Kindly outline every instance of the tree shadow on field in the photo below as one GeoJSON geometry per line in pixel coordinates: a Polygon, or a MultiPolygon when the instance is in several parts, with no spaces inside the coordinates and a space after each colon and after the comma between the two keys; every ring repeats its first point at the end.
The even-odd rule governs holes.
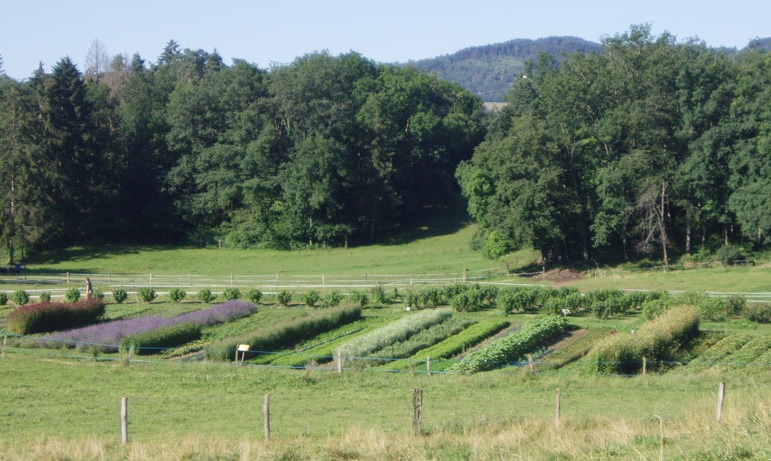
{"type": "Polygon", "coordinates": [[[446,206],[439,207],[435,206],[424,208],[418,216],[397,227],[377,242],[384,245],[401,245],[411,243],[423,239],[456,233],[471,223],[471,219],[465,209],[465,205],[459,201],[446,206]]]}

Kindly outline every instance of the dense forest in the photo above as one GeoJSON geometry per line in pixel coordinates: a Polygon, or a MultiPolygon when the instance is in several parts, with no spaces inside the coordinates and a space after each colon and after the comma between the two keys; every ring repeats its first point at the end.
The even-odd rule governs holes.
{"type": "Polygon", "coordinates": [[[208,244],[217,240],[231,247],[295,248],[367,244],[433,207],[449,206],[461,191],[480,230],[472,245],[494,258],[520,247],[536,247],[546,259],[603,259],[652,255],[667,262],[672,252],[685,254],[741,242],[747,247],[766,248],[771,241],[771,58],[760,42],[739,52],[712,49],[697,41],[677,42],[671,35],[652,36],[649,26],[634,26],[627,32],[603,40],[598,50],[560,55],[541,53],[528,62],[509,87],[504,111],[485,114],[478,94],[411,66],[377,64],[354,52],[338,56],[313,52],[290,64],[265,70],[237,59],[228,66],[216,52],[184,49],[171,40],[154,63],[137,55],[108,57],[96,41],[83,73],[65,56],[48,73],[41,67],[21,83],[0,75],[0,232],[11,263],[18,248],[34,250],[90,242],[181,243],[208,244]]]}
{"type": "Polygon", "coordinates": [[[0,189],[2,237],[13,262],[14,248],[47,248],[93,241],[209,243],[217,239],[230,246],[283,248],[366,243],[431,206],[443,206],[460,191],[453,175],[458,163],[469,157],[484,135],[482,102],[465,89],[414,69],[376,64],[355,53],[334,57],[322,52],[300,57],[292,64],[265,71],[240,60],[226,66],[218,54],[181,48],[171,40],[155,63],[149,65],[139,56],[100,57],[98,41],[89,54],[91,64],[82,75],[69,58],[62,58],[48,74],[41,67],[27,80],[20,83],[6,77],[0,79],[0,189]]]}
{"type": "Polygon", "coordinates": [[[501,102],[514,81],[523,73],[526,63],[537,60],[540,53],[546,53],[554,56],[558,64],[564,56],[577,52],[586,53],[599,52],[600,44],[575,37],[548,37],[534,40],[526,39],[516,39],[505,42],[468,48],[448,55],[408,62],[406,66],[412,66],[435,75],[445,80],[459,84],[481,98],[484,102],[501,102]]]}
{"type": "Polygon", "coordinates": [[[698,42],[677,43],[671,35],[652,36],[648,26],[635,26],[626,33],[603,40],[601,53],[573,53],[557,64],[554,57],[544,54],[531,63],[505,96],[509,104],[490,125],[485,141],[476,149],[473,158],[462,163],[456,172],[472,215],[483,229],[474,244],[493,257],[522,246],[539,249],[546,259],[608,259],[651,254],[668,264],[670,253],[686,254],[736,243],[761,248],[771,243],[771,55],[761,48],[751,46],[737,54],[714,50],[698,42]]]}

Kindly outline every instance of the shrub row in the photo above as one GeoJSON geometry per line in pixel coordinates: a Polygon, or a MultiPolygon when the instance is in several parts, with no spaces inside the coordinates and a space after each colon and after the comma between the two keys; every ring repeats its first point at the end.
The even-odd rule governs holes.
{"type": "Polygon", "coordinates": [[[418,359],[424,359],[428,357],[440,359],[450,358],[462,353],[487,338],[510,326],[510,322],[505,320],[493,319],[481,321],[469,327],[459,334],[451,337],[429,348],[424,349],[412,357],[418,359]]]}
{"type": "Polygon", "coordinates": [[[130,336],[125,336],[121,339],[120,346],[121,350],[132,350],[139,355],[148,355],[160,352],[164,349],[176,347],[201,338],[201,325],[190,322],[184,322],[165,327],[154,329],[130,336]]]}
{"type": "Polygon", "coordinates": [[[454,316],[445,321],[424,329],[411,336],[406,340],[390,344],[371,355],[371,357],[386,360],[391,359],[406,358],[418,351],[429,347],[440,342],[445,339],[459,333],[473,323],[470,319],[454,316]]]}
{"type": "Polygon", "coordinates": [[[207,346],[204,351],[206,359],[223,361],[232,360],[239,344],[248,344],[251,351],[274,351],[295,345],[305,339],[355,321],[361,317],[361,307],[346,307],[319,311],[314,311],[301,318],[269,326],[248,335],[232,338],[207,346]]]}
{"type": "Polygon", "coordinates": [[[454,372],[473,373],[493,369],[517,360],[536,349],[549,339],[562,332],[566,326],[566,322],[563,317],[555,316],[546,316],[524,324],[521,329],[510,335],[492,342],[485,346],[470,353],[461,361],[450,367],[448,371],[454,372]]]}
{"type": "Polygon", "coordinates": [[[699,309],[693,306],[679,306],[668,310],[653,320],[646,322],[636,331],[632,333],[621,332],[607,338],[597,344],[591,351],[589,363],[597,373],[614,373],[631,374],[636,373],[641,369],[643,357],[651,361],[651,368],[658,362],[670,359],[673,353],[682,345],[697,335],[699,331],[699,309]]]}
{"type": "Polygon", "coordinates": [[[40,340],[39,344],[48,347],[57,347],[60,343],[70,347],[83,346],[92,346],[104,351],[117,351],[122,339],[127,336],[135,336],[148,331],[169,327],[181,323],[191,323],[201,326],[208,326],[224,322],[254,312],[257,308],[254,304],[244,301],[229,301],[208,309],[191,312],[174,317],[168,317],[150,316],[133,319],[117,320],[59,333],[40,340]]]}
{"type": "Polygon", "coordinates": [[[60,330],[77,327],[95,322],[105,313],[105,305],[101,299],[92,299],[72,303],[46,302],[20,306],[14,309],[6,318],[6,325],[10,331],[21,334],[28,334],[60,330]]]}
{"type": "Polygon", "coordinates": [[[425,310],[401,318],[364,336],[358,338],[344,345],[342,349],[343,355],[349,357],[364,357],[394,343],[403,341],[420,331],[447,320],[453,315],[451,311],[447,309],[425,310]]]}

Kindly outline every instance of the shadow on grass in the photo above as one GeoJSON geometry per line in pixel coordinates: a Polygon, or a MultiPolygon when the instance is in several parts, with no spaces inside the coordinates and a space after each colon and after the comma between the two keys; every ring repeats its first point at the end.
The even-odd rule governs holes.
{"type": "Polygon", "coordinates": [[[466,211],[464,203],[459,200],[447,206],[439,207],[425,207],[418,216],[408,221],[374,243],[385,245],[399,245],[408,244],[423,239],[452,234],[471,224],[471,219],[466,211]]]}

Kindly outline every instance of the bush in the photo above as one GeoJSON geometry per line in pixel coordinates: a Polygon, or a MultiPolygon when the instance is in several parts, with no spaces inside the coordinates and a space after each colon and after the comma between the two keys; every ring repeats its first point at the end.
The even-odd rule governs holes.
{"type": "Polygon", "coordinates": [[[116,288],[113,292],[113,297],[116,303],[119,304],[123,303],[127,298],[128,296],[127,292],[124,289],[120,288],[116,288]]]}
{"type": "Polygon", "coordinates": [[[12,301],[18,306],[24,305],[28,303],[30,298],[28,293],[24,290],[16,290],[11,297],[12,301]]]}
{"type": "Polygon", "coordinates": [[[767,303],[754,303],[746,305],[742,314],[744,318],[754,322],[766,324],[771,322],[771,304],[767,303]]]}
{"type": "Polygon", "coordinates": [[[80,290],[74,287],[72,287],[65,291],[65,298],[67,302],[77,302],[80,298],[81,295],[80,290]]]}
{"type": "Polygon", "coordinates": [[[51,298],[51,293],[46,291],[42,291],[40,295],[40,301],[43,302],[50,302],[51,298]]]}
{"type": "Polygon", "coordinates": [[[351,297],[353,302],[357,304],[361,307],[365,307],[368,304],[369,300],[367,294],[361,291],[356,290],[352,292],[351,297]]]}
{"type": "Polygon", "coordinates": [[[338,290],[334,290],[329,292],[324,295],[321,301],[322,302],[322,306],[327,307],[335,307],[339,305],[342,301],[343,296],[338,290]]]}
{"type": "Polygon", "coordinates": [[[247,293],[247,297],[253,304],[258,304],[262,298],[262,292],[258,289],[252,289],[247,293]]]}
{"type": "Polygon", "coordinates": [[[9,330],[21,334],[27,334],[60,330],[73,328],[95,322],[105,313],[105,307],[103,301],[96,299],[92,299],[73,303],[55,303],[47,302],[20,306],[9,313],[6,319],[6,324],[9,330]]]}
{"type": "Polygon", "coordinates": [[[727,266],[731,265],[735,263],[744,259],[744,256],[742,250],[738,245],[722,245],[716,253],[716,258],[720,261],[722,265],[727,266]]]}
{"type": "Polygon", "coordinates": [[[239,288],[231,287],[224,290],[223,295],[224,299],[228,301],[235,300],[239,299],[241,295],[239,288]]]}
{"type": "Polygon", "coordinates": [[[281,289],[277,294],[277,299],[278,303],[282,306],[288,306],[292,299],[292,293],[285,289],[281,289]]]}
{"type": "Polygon", "coordinates": [[[169,295],[170,299],[175,303],[178,303],[185,299],[186,295],[185,291],[179,288],[175,288],[171,290],[170,289],[169,295]]]}
{"type": "Polygon", "coordinates": [[[131,336],[125,336],[121,339],[120,346],[121,350],[126,350],[133,349],[139,355],[147,355],[160,352],[164,348],[176,347],[201,338],[201,326],[194,323],[186,322],[165,327],[147,331],[131,336]]]}
{"type": "Polygon", "coordinates": [[[105,296],[103,291],[101,289],[97,288],[95,289],[94,290],[93,297],[97,298],[98,299],[103,300],[105,296]]]}
{"type": "Polygon", "coordinates": [[[140,297],[143,301],[147,303],[151,303],[157,296],[156,292],[151,288],[146,287],[144,288],[140,288],[139,295],[140,293],[140,297]]]}
{"type": "Polygon", "coordinates": [[[208,304],[212,302],[216,297],[216,295],[213,295],[210,289],[204,288],[200,290],[199,289],[197,296],[198,299],[202,302],[208,304]]]}
{"type": "Polygon", "coordinates": [[[6,293],[0,293],[0,305],[4,306],[5,305],[6,305],[8,301],[8,297],[6,293]]]}
{"type": "Polygon", "coordinates": [[[384,289],[379,285],[375,285],[377,286],[372,287],[370,291],[373,299],[375,303],[380,304],[384,304],[388,303],[387,295],[384,289]]]}
{"type": "Polygon", "coordinates": [[[304,293],[302,298],[304,303],[309,307],[315,307],[318,302],[320,301],[320,297],[319,293],[314,290],[309,290],[304,293]]]}

